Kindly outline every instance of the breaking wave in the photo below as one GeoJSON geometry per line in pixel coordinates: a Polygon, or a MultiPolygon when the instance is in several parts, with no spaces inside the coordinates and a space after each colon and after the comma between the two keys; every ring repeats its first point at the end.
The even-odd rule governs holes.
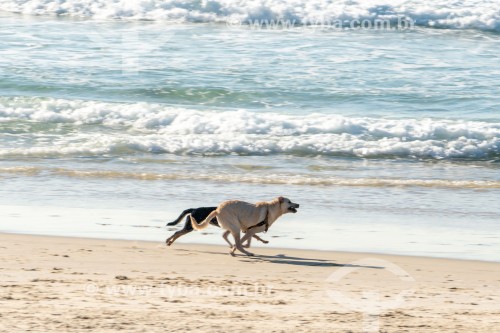
{"type": "Polygon", "coordinates": [[[60,15],[98,19],[156,20],[174,22],[212,22],[223,23],[240,22],[245,23],[277,20],[291,22],[295,25],[319,24],[317,22],[348,22],[358,20],[374,21],[379,20],[395,21],[403,17],[412,20],[417,26],[458,29],[474,29],[500,32],[500,3],[496,0],[439,0],[435,1],[397,0],[338,0],[334,1],[310,0],[258,0],[254,1],[214,0],[189,1],[179,0],[155,0],[137,1],[115,0],[68,0],[64,1],[42,0],[0,0],[0,10],[35,15],[60,15]]]}
{"type": "Polygon", "coordinates": [[[270,112],[260,113],[243,110],[223,111],[203,111],[146,103],[107,103],[103,102],[29,98],[9,98],[0,102],[0,156],[7,157],[23,156],[44,157],[71,156],[123,155],[138,153],[158,154],[167,153],[183,155],[187,154],[214,155],[263,155],[282,154],[302,156],[350,156],[368,158],[453,159],[483,160],[500,157],[500,124],[476,121],[433,119],[397,119],[354,117],[318,113],[305,115],[282,114],[270,112]]]}

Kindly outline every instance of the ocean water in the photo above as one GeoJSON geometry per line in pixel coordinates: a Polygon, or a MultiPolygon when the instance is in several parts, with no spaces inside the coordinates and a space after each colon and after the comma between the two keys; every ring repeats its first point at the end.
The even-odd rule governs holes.
{"type": "MultiPolygon", "coordinates": [[[[381,1],[277,1],[100,1],[0,0],[0,231],[41,234],[153,240],[161,242],[178,228],[165,229],[164,225],[186,208],[213,205],[228,199],[260,201],[283,195],[302,205],[297,214],[286,214],[265,236],[272,246],[333,250],[377,252],[500,261],[500,4],[497,0],[381,1]]],[[[180,238],[179,242],[223,243],[220,230],[214,228],[180,238]]]]}

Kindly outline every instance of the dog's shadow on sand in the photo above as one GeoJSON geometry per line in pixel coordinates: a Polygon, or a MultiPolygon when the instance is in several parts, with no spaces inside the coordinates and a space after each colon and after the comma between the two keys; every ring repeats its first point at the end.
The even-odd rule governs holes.
{"type": "Polygon", "coordinates": [[[378,266],[367,266],[350,264],[346,264],[338,263],[333,260],[300,257],[288,256],[283,254],[279,254],[275,256],[262,255],[246,256],[237,256],[243,260],[240,261],[249,262],[266,262],[276,264],[296,265],[301,266],[331,267],[350,267],[363,268],[380,269],[384,269],[384,267],[378,266]]]}
{"type": "MultiPolygon", "coordinates": [[[[384,269],[384,267],[378,266],[366,266],[362,265],[346,264],[338,263],[333,260],[312,258],[297,257],[284,255],[285,254],[278,254],[274,256],[266,255],[260,255],[248,256],[239,254],[234,257],[239,259],[243,262],[256,263],[266,263],[292,265],[305,266],[328,267],[346,267],[363,268],[380,269],[384,269]]],[[[222,255],[226,256],[229,254],[218,252],[208,251],[203,251],[203,253],[208,253],[222,255]]],[[[202,251],[196,251],[190,250],[197,253],[202,251]]]]}

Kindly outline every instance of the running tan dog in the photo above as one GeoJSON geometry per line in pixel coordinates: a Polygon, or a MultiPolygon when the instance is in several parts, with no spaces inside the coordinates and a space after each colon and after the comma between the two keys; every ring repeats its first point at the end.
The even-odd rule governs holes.
{"type": "Polygon", "coordinates": [[[283,197],[279,197],[269,202],[261,202],[254,204],[236,200],[227,201],[222,203],[199,224],[192,216],[190,216],[192,227],[196,230],[202,230],[206,228],[214,217],[217,217],[220,227],[227,231],[222,235],[227,242],[227,236],[231,233],[235,239],[235,243],[230,252],[233,257],[236,249],[247,255],[254,255],[243,248],[242,243],[253,236],[256,233],[266,231],[281,215],[292,212],[296,214],[299,204],[293,203],[288,199],[283,197]],[[240,230],[247,233],[241,240],[240,235],[240,230]]]}

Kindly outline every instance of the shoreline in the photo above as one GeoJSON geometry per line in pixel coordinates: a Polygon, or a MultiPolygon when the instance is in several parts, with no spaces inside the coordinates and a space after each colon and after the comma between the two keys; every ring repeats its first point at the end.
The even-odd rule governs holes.
{"type": "MultiPolygon", "coordinates": [[[[421,223],[421,219],[409,216],[402,221],[394,221],[380,222],[380,216],[373,218],[357,215],[346,215],[345,210],[333,210],[333,216],[320,215],[312,216],[307,212],[300,215],[287,216],[266,235],[261,235],[271,243],[266,245],[253,241],[252,246],[262,248],[268,247],[328,251],[337,251],[456,259],[500,262],[498,237],[493,236],[495,226],[491,224],[483,224],[479,231],[465,225],[451,226],[452,218],[439,224],[421,223]],[[303,218],[308,215],[307,228],[303,218]]],[[[115,202],[104,201],[107,207],[102,207],[102,201],[89,203],[82,207],[41,205],[37,204],[28,205],[4,204],[0,205],[0,232],[19,234],[70,237],[84,237],[88,238],[147,241],[162,243],[175,232],[182,228],[183,223],[168,228],[164,225],[178,216],[180,209],[173,207],[174,203],[160,209],[155,205],[147,209],[143,207],[121,210],[115,202]]],[[[193,232],[179,240],[175,243],[224,245],[218,228],[211,228],[201,233],[193,232]]]]}
{"type": "MultiPolygon", "coordinates": [[[[470,262],[488,263],[495,264],[500,264],[500,261],[490,260],[472,259],[456,258],[432,256],[415,255],[392,253],[361,251],[326,250],[295,247],[275,247],[268,245],[263,245],[254,240],[251,247],[258,251],[262,249],[269,250],[284,251],[288,250],[295,251],[312,252],[348,255],[379,256],[398,257],[405,257],[426,260],[444,260],[470,262]]],[[[167,246],[164,241],[162,242],[151,240],[132,239],[112,238],[107,238],[75,236],[49,235],[12,232],[8,232],[0,231],[0,237],[3,235],[25,236],[32,237],[46,238],[67,239],[65,238],[81,240],[115,242],[119,243],[123,242],[144,243],[159,246],[165,246],[165,248],[174,248],[180,246],[199,246],[217,249],[226,248],[222,241],[220,245],[210,243],[194,242],[190,242],[182,240],[177,240],[172,246],[167,246]]],[[[254,251],[254,255],[258,256],[258,252],[254,251]]],[[[241,256],[244,256],[237,251],[236,253],[241,256]]]]}
{"type": "Polygon", "coordinates": [[[0,268],[2,310],[0,332],[27,331],[41,332],[52,331],[81,332],[92,330],[107,332],[133,332],[188,331],[217,332],[230,330],[252,332],[284,332],[300,327],[302,332],[366,332],[369,327],[379,327],[382,332],[448,332],[465,331],[473,333],[495,332],[500,320],[500,263],[357,253],[265,248],[256,249],[256,257],[230,256],[227,247],[210,245],[180,244],[170,247],[152,242],[37,236],[0,233],[0,259],[3,264],[0,268]]]}

